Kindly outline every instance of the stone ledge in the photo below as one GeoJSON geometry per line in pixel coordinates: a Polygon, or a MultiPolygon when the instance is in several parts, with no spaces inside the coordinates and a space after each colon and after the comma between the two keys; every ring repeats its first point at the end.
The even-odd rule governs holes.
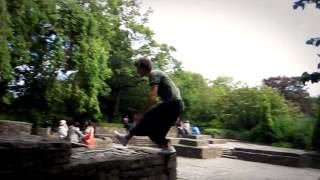
{"type": "Polygon", "coordinates": [[[190,134],[186,134],[182,136],[184,137],[182,138],[192,139],[203,140],[207,140],[212,138],[212,136],[210,135],[196,135],[190,134]]]}
{"type": "Polygon", "coordinates": [[[208,141],[204,140],[190,139],[181,138],[179,142],[179,144],[189,146],[195,147],[204,146],[208,146],[208,141]]]}
{"type": "Polygon", "coordinates": [[[285,156],[294,157],[299,157],[304,153],[297,153],[281,151],[274,151],[258,149],[242,148],[237,148],[237,147],[233,149],[236,151],[241,151],[246,152],[257,153],[273,155],[285,156]]]}
{"type": "Polygon", "coordinates": [[[200,147],[195,147],[180,145],[174,145],[177,151],[177,155],[180,156],[196,158],[204,159],[221,157],[223,153],[223,149],[221,148],[214,148],[206,146],[200,147]]]}
{"type": "Polygon", "coordinates": [[[294,152],[272,151],[268,150],[239,148],[234,148],[233,153],[238,159],[250,161],[267,163],[294,167],[307,167],[320,169],[320,154],[316,152],[303,152],[305,153],[300,152],[294,153],[294,152]]]}
{"type": "Polygon", "coordinates": [[[71,144],[66,141],[49,141],[36,136],[0,136],[0,159],[1,157],[0,166],[0,170],[10,171],[14,169],[35,167],[48,166],[67,163],[70,161],[71,151],[71,144]]]}
{"type": "Polygon", "coordinates": [[[93,150],[80,149],[72,154],[70,163],[58,166],[44,167],[37,167],[25,169],[16,169],[13,171],[0,171],[1,179],[23,179],[44,180],[42,179],[51,180],[67,180],[71,179],[92,180],[144,180],[148,179],[163,180],[176,180],[176,155],[167,156],[163,156],[145,151],[140,149],[124,148],[111,148],[102,150],[92,149],[93,150]]]}
{"type": "Polygon", "coordinates": [[[30,135],[31,133],[32,124],[31,123],[16,121],[4,120],[0,120],[0,126],[1,132],[0,130],[0,135],[30,135]]]}
{"type": "Polygon", "coordinates": [[[233,154],[239,159],[244,160],[258,162],[273,164],[288,166],[295,167],[303,167],[302,163],[301,158],[300,156],[289,156],[281,155],[269,154],[259,153],[247,152],[243,151],[233,150],[233,154]]]}
{"type": "Polygon", "coordinates": [[[208,139],[208,142],[211,144],[224,144],[228,142],[230,140],[226,139],[216,139],[212,138],[214,139],[208,139]]]}

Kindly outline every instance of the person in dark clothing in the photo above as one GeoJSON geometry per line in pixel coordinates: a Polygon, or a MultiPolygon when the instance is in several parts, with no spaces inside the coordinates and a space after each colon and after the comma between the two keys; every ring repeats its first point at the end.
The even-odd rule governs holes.
{"type": "Polygon", "coordinates": [[[135,66],[138,74],[142,77],[144,76],[148,77],[150,86],[149,96],[141,113],[134,113],[134,118],[137,123],[132,129],[130,129],[128,134],[126,135],[115,132],[117,138],[122,145],[126,145],[133,135],[140,136],[149,136],[150,139],[157,144],[158,144],[161,149],[160,153],[166,154],[175,153],[176,151],[166,138],[166,136],[169,130],[175,123],[182,112],[184,107],[183,104],[179,89],[178,89],[174,83],[165,72],[158,70],[153,70],[152,65],[150,60],[146,58],[140,58],[135,62],[135,66]],[[161,99],[161,103],[157,104],[156,106],[152,107],[155,103],[158,95],[161,99]]]}

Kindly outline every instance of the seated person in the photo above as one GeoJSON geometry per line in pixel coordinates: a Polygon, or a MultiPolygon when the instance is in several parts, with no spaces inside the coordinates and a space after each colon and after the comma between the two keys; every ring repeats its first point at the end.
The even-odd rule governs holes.
{"type": "Polygon", "coordinates": [[[60,140],[63,140],[67,138],[68,132],[68,127],[66,121],[67,120],[60,120],[59,123],[58,132],[58,136],[60,140]]]}
{"type": "Polygon", "coordinates": [[[200,129],[198,127],[194,126],[193,128],[192,126],[192,134],[196,135],[200,135],[201,133],[200,134],[200,129]]]}
{"type": "Polygon", "coordinates": [[[69,127],[68,136],[68,138],[71,143],[83,143],[83,139],[84,135],[83,134],[80,130],[80,123],[78,122],[74,122],[72,126],[71,124],[69,127]]]}
{"type": "Polygon", "coordinates": [[[190,121],[187,120],[187,121],[183,123],[183,129],[185,134],[192,134],[192,131],[190,121]]]}
{"type": "Polygon", "coordinates": [[[94,136],[94,130],[95,132],[93,125],[92,127],[92,123],[89,119],[88,121],[85,121],[85,122],[84,138],[83,139],[84,143],[90,147],[94,147],[96,146],[96,142],[94,136]]]}

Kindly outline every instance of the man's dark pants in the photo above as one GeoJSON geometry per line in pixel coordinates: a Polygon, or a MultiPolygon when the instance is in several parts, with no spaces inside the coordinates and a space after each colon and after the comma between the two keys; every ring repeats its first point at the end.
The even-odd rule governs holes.
{"type": "Polygon", "coordinates": [[[132,135],[141,136],[149,136],[150,139],[157,144],[161,146],[166,145],[167,145],[168,141],[166,138],[166,136],[171,127],[174,125],[177,120],[177,119],[183,110],[183,104],[181,100],[176,100],[172,101],[164,102],[151,109],[147,112],[144,115],[144,119],[133,128],[129,131],[132,135]]]}

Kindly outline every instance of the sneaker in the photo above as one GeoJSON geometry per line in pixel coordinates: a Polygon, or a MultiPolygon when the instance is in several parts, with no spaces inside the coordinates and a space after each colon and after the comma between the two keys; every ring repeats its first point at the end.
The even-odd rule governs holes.
{"type": "Polygon", "coordinates": [[[160,148],[162,149],[160,151],[159,154],[167,155],[176,153],[176,148],[175,150],[174,146],[170,145],[167,147],[160,148]]]}
{"type": "Polygon", "coordinates": [[[128,138],[127,140],[126,135],[120,133],[116,131],[114,131],[115,136],[116,138],[119,142],[121,144],[124,146],[126,146],[128,142],[128,138]]]}

